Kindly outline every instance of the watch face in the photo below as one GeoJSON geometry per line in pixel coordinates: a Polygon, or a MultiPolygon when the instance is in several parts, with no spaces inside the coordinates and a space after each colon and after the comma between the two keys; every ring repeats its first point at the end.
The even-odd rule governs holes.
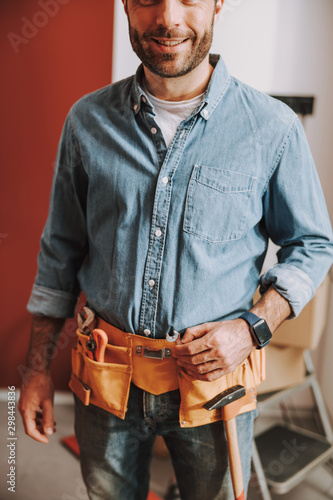
{"type": "Polygon", "coordinates": [[[252,326],[255,335],[257,338],[259,346],[263,345],[264,344],[269,341],[272,337],[271,331],[270,331],[268,326],[264,319],[262,319],[256,323],[252,326]]]}

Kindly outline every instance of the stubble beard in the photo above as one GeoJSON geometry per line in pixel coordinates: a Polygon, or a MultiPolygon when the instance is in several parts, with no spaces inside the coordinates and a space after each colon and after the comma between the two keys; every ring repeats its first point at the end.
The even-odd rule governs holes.
{"type": "Polygon", "coordinates": [[[157,38],[185,38],[184,34],[174,31],[169,31],[163,28],[141,35],[136,29],[132,27],[129,19],[129,34],[132,47],[134,51],[144,65],[153,73],[161,77],[168,78],[174,78],[183,76],[189,73],[197,67],[205,58],[208,54],[213,40],[213,31],[214,21],[213,19],[210,28],[205,31],[199,40],[195,33],[187,34],[187,38],[191,39],[192,45],[192,49],[182,54],[166,53],[156,54],[149,46],[148,42],[152,37],[157,38]],[[175,60],[175,64],[171,63],[175,60]]]}

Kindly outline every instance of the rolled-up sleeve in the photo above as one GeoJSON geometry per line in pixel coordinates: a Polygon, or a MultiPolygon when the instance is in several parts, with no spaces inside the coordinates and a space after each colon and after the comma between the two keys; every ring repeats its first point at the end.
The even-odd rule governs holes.
{"type": "Polygon", "coordinates": [[[38,271],[27,308],[31,313],[44,315],[52,317],[69,317],[73,316],[77,299],[80,293],[80,288],[77,277],[79,269],[88,252],[86,228],[87,175],[83,167],[79,148],[76,142],[74,128],[69,114],[65,123],[58,150],[53,180],[48,217],[41,239],[41,247],[38,259],[38,271]]]}
{"type": "Polygon", "coordinates": [[[260,285],[260,290],[263,294],[271,284],[283,296],[289,301],[294,315],[297,316],[312,296],[325,277],[333,261],[333,245],[332,230],[321,186],[303,128],[298,118],[296,118],[279,151],[268,180],[264,198],[264,219],[267,232],[272,241],[280,247],[277,256],[279,262],[261,276],[260,285]]]}
{"type": "Polygon", "coordinates": [[[33,314],[42,315],[57,318],[63,318],[72,317],[74,312],[77,301],[77,296],[71,294],[60,290],[55,290],[34,284],[27,309],[33,314]]]}

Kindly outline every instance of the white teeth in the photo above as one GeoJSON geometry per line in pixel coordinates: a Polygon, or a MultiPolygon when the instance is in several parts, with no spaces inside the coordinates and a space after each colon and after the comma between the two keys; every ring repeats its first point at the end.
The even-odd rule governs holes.
{"type": "Polygon", "coordinates": [[[183,43],[183,39],[182,41],[176,41],[156,40],[159,44],[166,46],[170,46],[170,47],[183,43]]]}

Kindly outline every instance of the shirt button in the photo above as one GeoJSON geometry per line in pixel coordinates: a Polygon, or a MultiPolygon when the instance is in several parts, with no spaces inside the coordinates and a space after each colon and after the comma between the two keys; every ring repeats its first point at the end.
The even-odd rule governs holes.
{"type": "Polygon", "coordinates": [[[168,184],[169,180],[167,177],[165,177],[162,179],[162,183],[165,185],[168,184]]]}
{"type": "Polygon", "coordinates": [[[206,117],[208,115],[208,111],[209,110],[205,109],[204,108],[203,113],[206,117]]]}
{"type": "Polygon", "coordinates": [[[133,108],[136,113],[138,109],[138,107],[137,103],[133,108]]]}
{"type": "Polygon", "coordinates": [[[151,335],[151,331],[148,329],[144,329],[144,332],[143,332],[146,337],[150,336],[151,335]]]}
{"type": "Polygon", "coordinates": [[[159,228],[158,228],[155,232],[155,236],[159,238],[160,236],[161,238],[162,232],[159,228]]]}
{"type": "Polygon", "coordinates": [[[146,103],[146,99],[145,96],[142,96],[142,102],[146,103]]]}
{"type": "Polygon", "coordinates": [[[154,127],[151,128],[151,132],[154,136],[157,132],[157,129],[154,127]]]}
{"type": "Polygon", "coordinates": [[[155,286],[155,282],[152,278],[148,283],[151,288],[153,288],[155,286]]]}

